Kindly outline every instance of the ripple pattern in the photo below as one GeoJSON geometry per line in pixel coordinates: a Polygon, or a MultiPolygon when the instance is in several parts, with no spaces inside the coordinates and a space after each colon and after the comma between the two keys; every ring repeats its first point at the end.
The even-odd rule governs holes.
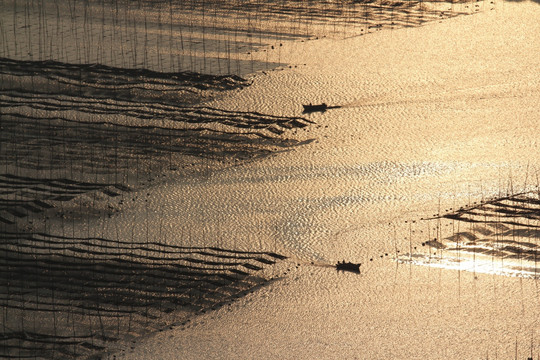
{"type": "Polygon", "coordinates": [[[5,232],[0,235],[0,252],[3,260],[0,269],[0,302],[3,309],[0,333],[0,355],[5,358],[79,358],[101,353],[113,342],[125,340],[186,321],[191,314],[215,308],[260,286],[270,280],[270,273],[263,270],[286,258],[273,252],[245,252],[215,247],[185,247],[168,245],[152,240],[143,244],[100,238],[77,238],[39,233],[5,232]]]}

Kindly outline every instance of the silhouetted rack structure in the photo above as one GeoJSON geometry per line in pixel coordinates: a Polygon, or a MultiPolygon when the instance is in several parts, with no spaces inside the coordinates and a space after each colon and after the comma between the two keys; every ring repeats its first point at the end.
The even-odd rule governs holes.
{"type": "Polygon", "coordinates": [[[439,219],[447,219],[457,222],[455,229],[450,236],[441,232],[442,236],[431,239],[423,243],[431,248],[440,249],[449,254],[457,252],[462,258],[467,254],[489,257],[494,261],[499,262],[503,273],[536,278],[540,276],[538,269],[538,260],[540,260],[540,245],[538,241],[540,237],[540,199],[537,191],[533,191],[498,197],[483,201],[451,211],[441,215],[439,219]]]}
{"type": "Polygon", "coordinates": [[[4,327],[0,336],[0,354],[7,357],[74,358],[105,350],[108,343],[144,334],[184,320],[181,310],[198,311],[218,306],[268,281],[260,270],[286,257],[270,252],[246,252],[213,247],[189,247],[166,245],[153,241],[144,244],[100,238],[76,238],[39,233],[3,232],[0,236],[0,254],[2,261],[0,273],[0,303],[3,309],[2,320],[4,327]]]}
{"type": "Polygon", "coordinates": [[[270,154],[277,148],[295,146],[298,142],[280,137],[287,130],[307,127],[311,122],[305,118],[268,115],[255,112],[230,111],[189,104],[219,96],[222,92],[247,86],[250,82],[235,76],[219,76],[188,73],[158,73],[154,71],[119,69],[98,65],[77,65],[46,61],[21,61],[0,58],[0,76],[3,80],[0,86],[2,156],[0,166],[41,171],[49,178],[67,178],[87,182],[97,173],[101,182],[127,182],[130,176],[129,169],[135,169],[137,174],[159,169],[186,166],[185,156],[223,161],[245,160],[270,154]]]}
{"type": "Polygon", "coordinates": [[[312,124],[308,119],[220,109],[197,105],[198,101],[219,96],[222,92],[247,86],[248,82],[236,76],[219,76],[184,73],[163,74],[154,71],[117,69],[105,66],[64,64],[59,62],[0,59],[0,100],[2,115],[0,119],[0,242],[0,304],[3,308],[0,331],[0,357],[78,358],[108,351],[118,341],[130,339],[188,318],[198,311],[214,307],[262,284],[273,277],[263,271],[285,257],[269,252],[243,252],[233,248],[166,245],[157,234],[148,234],[143,245],[134,239],[98,237],[89,224],[97,218],[107,219],[119,211],[128,194],[139,191],[155,176],[185,168],[208,169],[271,154],[301,144],[284,136],[287,131],[312,124]]]}
{"type": "Polygon", "coordinates": [[[254,0],[250,1],[230,0],[171,0],[167,1],[143,0],[136,1],[118,0],[111,2],[100,0],[53,2],[30,0],[22,2],[4,0],[0,5],[0,31],[4,40],[0,52],[0,56],[20,60],[54,60],[66,63],[101,64],[121,68],[142,68],[165,72],[189,71],[198,73],[246,75],[255,71],[271,69],[281,65],[281,46],[285,41],[310,39],[324,36],[340,38],[364,34],[384,28],[418,26],[427,22],[478,11],[479,7],[467,6],[465,1],[454,2],[381,0],[375,1],[312,1],[302,0],[284,1],[254,0]],[[253,57],[253,51],[266,51],[265,57],[253,57]]]}
{"type": "Polygon", "coordinates": [[[198,174],[286,150],[305,142],[287,137],[288,132],[312,125],[310,120],[300,117],[213,108],[204,103],[251,84],[241,76],[282,66],[282,54],[288,42],[326,36],[340,38],[364,34],[389,27],[418,26],[426,22],[456,16],[464,10],[453,3],[402,1],[330,1],[150,0],[80,1],[4,0],[0,2],[0,264],[0,358],[81,358],[103,353],[117,341],[125,341],[172,324],[180,324],[196,312],[214,308],[261,285],[273,277],[267,272],[286,258],[273,252],[240,250],[221,245],[197,247],[197,240],[180,233],[180,246],[168,244],[159,235],[150,233],[133,239],[117,236],[100,236],[89,225],[96,219],[108,219],[120,210],[124,199],[148,186],[152,179],[170,171],[179,176],[190,170],[198,174]]]}

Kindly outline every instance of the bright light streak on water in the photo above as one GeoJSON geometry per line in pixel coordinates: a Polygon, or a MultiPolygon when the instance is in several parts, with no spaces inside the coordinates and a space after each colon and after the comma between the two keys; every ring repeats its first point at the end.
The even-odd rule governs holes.
{"type": "Polygon", "coordinates": [[[477,255],[473,257],[469,255],[450,253],[446,253],[443,255],[432,255],[434,256],[414,254],[405,254],[397,258],[396,261],[403,264],[410,264],[448,270],[463,271],[474,273],[527,278],[532,279],[540,279],[540,271],[537,264],[526,261],[507,260],[497,259],[489,256],[477,255]]]}

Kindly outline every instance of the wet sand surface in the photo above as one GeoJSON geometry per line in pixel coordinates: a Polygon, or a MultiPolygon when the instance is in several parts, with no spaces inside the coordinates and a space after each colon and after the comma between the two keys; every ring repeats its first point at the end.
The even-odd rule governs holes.
{"type": "MultiPolygon", "coordinates": [[[[3,355],[49,358],[92,357],[136,359],[217,358],[398,358],[403,359],[536,358],[540,352],[538,269],[538,115],[540,94],[538,68],[540,6],[536,2],[451,3],[456,12],[480,13],[428,22],[419,27],[388,24],[361,36],[338,36],[301,41],[298,31],[291,31],[291,41],[280,40],[278,63],[287,66],[261,65],[266,70],[245,78],[217,75],[205,77],[189,72],[171,74],[178,65],[146,59],[147,71],[131,70],[108,61],[102,50],[102,66],[73,65],[68,56],[53,63],[27,57],[1,60],[2,141],[0,171],[3,278],[2,299],[3,355]],[[322,113],[302,114],[302,105],[310,102],[341,106],[322,113]],[[362,263],[359,274],[336,271],[335,264],[342,260],[362,263]]],[[[245,64],[269,64],[268,52],[262,46],[250,52],[245,64]]]]}

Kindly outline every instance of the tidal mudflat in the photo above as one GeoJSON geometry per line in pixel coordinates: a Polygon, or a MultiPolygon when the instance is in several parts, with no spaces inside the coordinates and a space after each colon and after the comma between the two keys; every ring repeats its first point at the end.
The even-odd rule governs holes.
{"type": "Polygon", "coordinates": [[[537,267],[539,214],[538,175],[539,51],[539,5],[534,2],[374,2],[236,1],[45,2],[31,1],[2,1],[0,31],[0,149],[1,355],[7,358],[123,358],[128,359],[277,358],[442,359],[537,358],[540,353],[539,300],[537,267]],[[336,271],[335,264],[342,260],[361,263],[360,274],[336,271]],[[302,113],[302,105],[312,102],[340,106],[323,112],[302,113]]]}

